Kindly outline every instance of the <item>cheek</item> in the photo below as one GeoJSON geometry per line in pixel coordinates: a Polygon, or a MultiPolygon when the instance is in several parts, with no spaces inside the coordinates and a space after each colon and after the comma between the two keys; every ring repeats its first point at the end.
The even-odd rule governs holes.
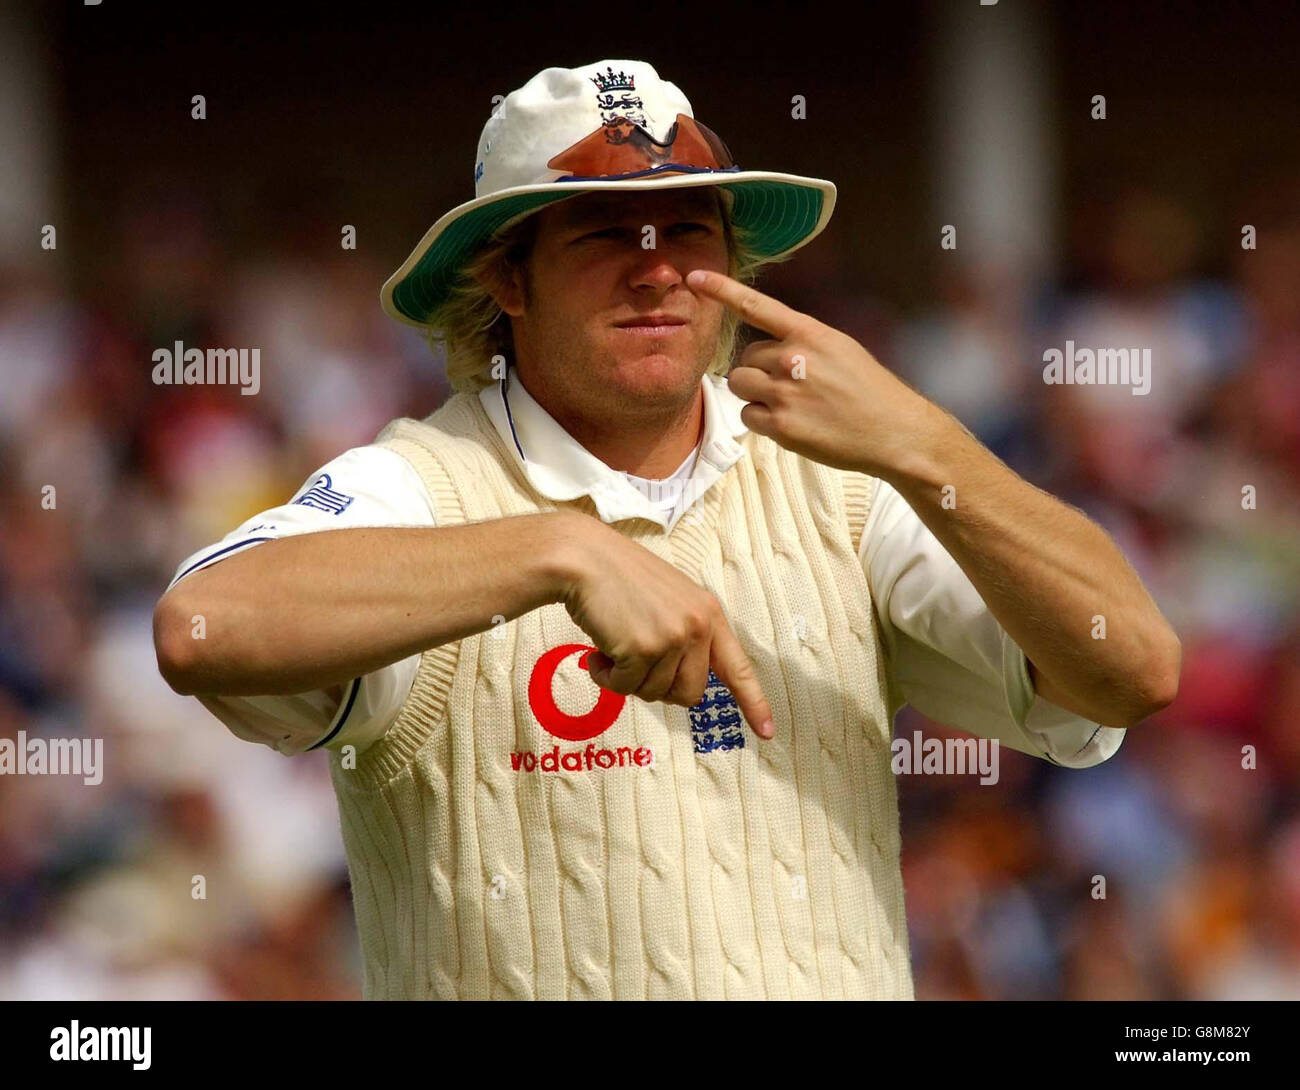
{"type": "Polygon", "coordinates": [[[711,332],[715,332],[721,328],[726,314],[726,308],[720,303],[710,300],[708,306],[700,309],[700,324],[711,332]]]}
{"type": "Polygon", "coordinates": [[[717,238],[711,242],[700,255],[702,265],[706,264],[714,270],[723,272],[727,271],[729,264],[729,253],[725,239],[717,238]]]}
{"type": "Polygon", "coordinates": [[[533,318],[539,328],[568,331],[589,323],[596,308],[594,302],[594,286],[584,277],[562,269],[552,269],[534,286],[533,305],[533,318]]]}

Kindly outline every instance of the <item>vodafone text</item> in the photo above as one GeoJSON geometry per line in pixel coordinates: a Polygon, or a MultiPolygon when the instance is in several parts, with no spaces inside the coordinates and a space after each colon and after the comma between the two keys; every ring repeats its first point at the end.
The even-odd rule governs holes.
{"type": "Polygon", "coordinates": [[[598,748],[593,744],[589,744],[583,749],[569,750],[561,753],[559,745],[554,745],[550,751],[539,755],[532,751],[510,752],[511,770],[528,772],[587,771],[620,767],[654,767],[654,750],[644,746],[636,747],[598,748]]]}

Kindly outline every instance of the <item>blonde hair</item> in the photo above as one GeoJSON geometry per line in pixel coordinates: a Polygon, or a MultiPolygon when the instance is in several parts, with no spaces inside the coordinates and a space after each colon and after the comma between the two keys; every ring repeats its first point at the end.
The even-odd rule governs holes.
{"type": "MultiPolygon", "coordinates": [[[[512,330],[509,319],[491,294],[509,284],[514,271],[521,271],[526,301],[530,286],[528,265],[536,237],[538,217],[535,212],[502,227],[466,262],[444,301],[427,316],[423,333],[435,355],[444,358],[448,381],[456,392],[474,393],[495,382],[491,375],[493,357],[499,355],[509,362],[514,362],[512,330]]],[[[722,188],[718,193],[729,257],[728,275],[751,286],[761,268],[786,259],[760,258],[745,231],[732,224],[731,194],[722,188]]],[[[724,376],[731,366],[741,322],[735,313],[727,308],[708,373],[724,376]]]]}

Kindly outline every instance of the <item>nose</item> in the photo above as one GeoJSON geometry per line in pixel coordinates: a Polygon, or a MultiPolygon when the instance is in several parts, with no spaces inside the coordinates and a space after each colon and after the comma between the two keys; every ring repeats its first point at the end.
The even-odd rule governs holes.
{"type": "Polygon", "coordinates": [[[684,283],[685,270],[679,270],[668,249],[640,249],[638,242],[638,250],[629,273],[629,282],[634,289],[664,291],[684,283]]]}

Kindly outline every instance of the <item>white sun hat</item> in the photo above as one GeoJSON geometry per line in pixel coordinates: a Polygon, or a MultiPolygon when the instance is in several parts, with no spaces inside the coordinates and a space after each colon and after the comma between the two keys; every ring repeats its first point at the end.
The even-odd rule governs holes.
{"type": "Polygon", "coordinates": [[[556,201],[591,190],[635,190],[720,186],[730,199],[732,221],[762,260],[778,259],[802,247],[825,228],[835,206],[836,187],[829,181],[783,173],[741,170],[720,138],[696,120],[690,103],[674,84],[660,78],[650,63],[632,60],[606,60],[572,69],[548,67],[506,97],[489,118],[480,137],[474,169],[475,198],[452,209],[433,224],[403,264],[383,285],[380,299],[385,313],[404,323],[421,327],[446,296],[467,260],[498,231],[556,201]]]}

